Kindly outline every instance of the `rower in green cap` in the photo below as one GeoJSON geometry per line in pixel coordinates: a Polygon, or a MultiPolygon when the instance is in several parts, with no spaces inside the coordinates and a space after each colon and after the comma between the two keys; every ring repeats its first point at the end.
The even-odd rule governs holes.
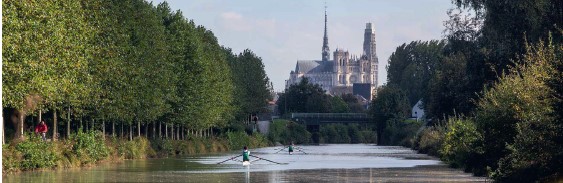
{"type": "Polygon", "coordinates": [[[249,161],[250,152],[247,147],[248,146],[244,146],[242,155],[243,157],[243,166],[250,165],[250,159],[249,161]]]}

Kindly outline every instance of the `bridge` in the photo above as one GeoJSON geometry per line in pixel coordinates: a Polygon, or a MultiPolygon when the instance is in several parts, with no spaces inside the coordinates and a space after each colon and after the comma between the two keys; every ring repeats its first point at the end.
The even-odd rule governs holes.
{"type": "Polygon", "coordinates": [[[348,124],[352,123],[359,124],[368,124],[372,119],[365,113],[291,113],[291,120],[306,126],[307,131],[313,133],[313,142],[318,143],[319,141],[319,137],[318,133],[321,125],[328,124],[333,124],[337,123],[344,124],[348,124]]]}
{"type": "Polygon", "coordinates": [[[369,123],[371,118],[365,113],[292,113],[291,118],[292,120],[304,125],[309,126],[318,126],[324,124],[339,123],[343,123],[347,124],[350,123],[365,124],[369,123]]]}

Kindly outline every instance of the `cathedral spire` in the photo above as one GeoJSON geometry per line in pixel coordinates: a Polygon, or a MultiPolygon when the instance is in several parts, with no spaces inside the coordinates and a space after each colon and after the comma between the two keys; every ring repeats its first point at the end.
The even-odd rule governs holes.
{"type": "Polygon", "coordinates": [[[328,44],[327,26],[327,10],[326,1],[325,4],[325,21],[323,42],[322,53],[322,60],[324,61],[328,61],[330,58],[330,50],[328,44]]]}

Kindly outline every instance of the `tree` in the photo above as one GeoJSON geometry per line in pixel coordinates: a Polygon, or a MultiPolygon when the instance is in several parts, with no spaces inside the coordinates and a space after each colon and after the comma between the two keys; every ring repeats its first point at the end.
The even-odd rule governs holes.
{"type": "Polygon", "coordinates": [[[251,50],[247,49],[238,54],[233,54],[231,49],[223,48],[225,55],[227,55],[227,60],[229,67],[232,71],[231,73],[234,86],[233,92],[234,98],[234,103],[237,107],[236,115],[236,119],[240,121],[248,118],[248,115],[262,112],[266,112],[267,101],[272,99],[269,88],[270,81],[265,72],[263,63],[261,58],[254,54],[251,50]]]}
{"type": "Polygon", "coordinates": [[[26,114],[45,107],[57,107],[64,101],[69,105],[78,106],[83,105],[80,96],[88,96],[91,78],[88,74],[87,63],[90,58],[91,54],[87,44],[92,37],[92,27],[88,25],[83,17],[84,13],[80,2],[53,1],[49,2],[37,1],[3,1],[3,29],[5,33],[3,37],[3,101],[4,107],[19,109],[19,132],[15,134],[20,137],[23,133],[23,121],[26,114]]]}
{"type": "Polygon", "coordinates": [[[507,73],[501,76],[499,82],[495,84],[493,88],[487,89],[478,104],[475,120],[478,131],[482,133],[484,143],[484,166],[490,166],[494,172],[493,177],[498,180],[505,181],[524,181],[529,182],[557,174],[560,170],[561,160],[556,158],[560,157],[563,147],[558,135],[563,129],[563,125],[554,119],[552,106],[554,102],[553,92],[546,83],[552,76],[554,72],[553,63],[557,63],[554,46],[545,46],[541,43],[534,47],[528,47],[528,52],[517,65],[507,73]]]}
{"type": "Polygon", "coordinates": [[[328,97],[323,89],[318,85],[314,85],[309,82],[308,78],[304,77],[298,84],[292,85],[281,95],[277,102],[279,111],[282,115],[287,113],[298,112],[330,112],[328,97]]]}
{"type": "Polygon", "coordinates": [[[410,106],[407,98],[405,93],[396,86],[389,85],[385,85],[378,89],[376,97],[371,101],[370,106],[369,114],[373,119],[377,129],[377,144],[380,146],[388,142],[383,141],[383,134],[387,126],[388,121],[393,120],[402,120],[406,118],[410,113],[410,106]]]}
{"type": "Polygon", "coordinates": [[[366,111],[364,105],[357,97],[352,94],[343,94],[341,97],[344,102],[346,103],[349,110],[349,112],[356,113],[362,113],[366,111]]]}
{"type": "Polygon", "coordinates": [[[444,41],[429,41],[425,42],[419,41],[413,41],[413,42],[399,46],[389,59],[388,74],[388,80],[389,84],[396,85],[405,92],[409,100],[410,105],[412,106],[417,103],[420,99],[427,98],[428,94],[430,80],[440,65],[439,64],[443,58],[443,50],[446,44],[444,41]]]}

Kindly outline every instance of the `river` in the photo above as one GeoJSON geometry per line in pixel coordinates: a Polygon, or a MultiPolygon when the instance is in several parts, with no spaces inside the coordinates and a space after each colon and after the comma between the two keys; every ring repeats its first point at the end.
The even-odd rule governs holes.
{"type": "MultiPolygon", "coordinates": [[[[137,160],[128,160],[118,163],[104,163],[95,167],[48,171],[37,171],[20,173],[3,177],[3,182],[483,182],[488,180],[484,178],[472,176],[459,170],[449,168],[437,159],[423,154],[418,154],[410,149],[394,146],[380,146],[361,144],[333,144],[328,145],[306,146],[298,146],[301,151],[295,151],[293,155],[289,155],[287,149],[277,152],[280,147],[271,147],[255,149],[251,149],[251,155],[283,164],[277,164],[262,160],[255,161],[249,166],[242,166],[240,157],[222,164],[216,164],[239,154],[238,152],[159,159],[137,160]]],[[[258,158],[250,157],[252,161],[258,158]]]]}

